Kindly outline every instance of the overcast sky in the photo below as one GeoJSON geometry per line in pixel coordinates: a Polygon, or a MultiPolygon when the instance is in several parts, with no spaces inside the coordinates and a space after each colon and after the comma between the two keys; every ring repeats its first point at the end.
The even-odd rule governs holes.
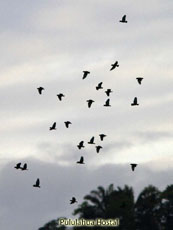
{"type": "Polygon", "coordinates": [[[122,186],[126,184],[133,186],[136,197],[144,186],[151,184],[158,186],[161,190],[172,183],[172,165],[173,111],[172,107],[173,95],[172,87],[173,81],[171,64],[172,56],[172,20],[173,2],[169,0],[136,1],[132,0],[36,0],[0,0],[0,48],[1,52],[0,71],[0,91],[1,105],[0,116],[1,120],[0,157],[0,228],[7,230],[15,229],[20,230],[36,230],[50,220],[62,216],[70,217],[75,206],[69,206],[69,201],[73,195],[81,202],[84,195],[101,185],[106,186],[113,182],[115,186],[122,186]],[[24,173],[13,168],[17,162],[28,163],[29,170],[24,173]],[[104,146],[98,155],[95,150],[95,146],[90,146],[86,143],[94,135],[96,144],[104,146]],[[104,91],[109,88],[113,89],[110,98],[111,107],[103,107],[107,97],[104,91]],[[38,177],[41,182],[41,189],[36,189],[32,186],[38,177]],[[85,150],[78,150],[77,145],[83,139],[85,143],[85,150]],[[77,165],[76,161],[83,155],[85,160],[85,165],[77,165]],[[57,130],[49,132],[49,128],[53,122],[57,122],[57,130]],[[138,163],[136,171],[132,173],[129,163],[138,163]],[[119,67],[110,72],[111,66],[115,61],[119,61],[119,67]],[[103,90],[96,91],[95,87],[99,82],[103,82],[103,90]],[[98,138],[101,132],[108,135],[102,143],[98,138]],[[90,71],[90,75],[84,80],[82,79],[84,69],[90,71]],[[118,23],[125,13],[129,23],[118,23]],[[131,106],[134,96],[138,98],[139,106],[131,106]],[[60,102],[57,97],[57,93],[65,93],[65,98],[60,102]],[[90,109],[86,106],[88,98],[95,101],[90,109]],[[43,94],[39,95],[37,89],[40,85],[45,88],[43,94]],[[73,123],[67,130],[64,123],[67,119],[73,123]],[[143,77],[142,85],[137,84],[136,77],[143,77]]]}

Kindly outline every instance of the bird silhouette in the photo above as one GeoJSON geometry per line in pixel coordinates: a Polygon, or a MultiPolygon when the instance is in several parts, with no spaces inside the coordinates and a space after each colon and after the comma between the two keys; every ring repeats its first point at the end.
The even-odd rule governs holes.
{"type": "Polygon", "coordinates": [[[70,199],[70,204],[76,203],[77,201],[75,197],[72,197],[71,201],[70,199]]]}
{"type": "Polygon", "coordinates": [[[37,187],[40,188],[40,182],[39,177],[36,181],[36,182],[33,186],[33,187],[37,187]]]}
{"type": "Polygon", "coordinates": [[[38,87],[40,88],[37,88],[40,95],[43,93],[41,92],[45,89],[42,87],[38,87]]]}
{"type": "Polygon", "coordinates": [[[81,156],[80,160],[75,163],[82,164],[86,164],[84,162],[84,158],[85,157],[81,156]]]}
{"type": "Polygon", "coordinates": [[[104,137],[108,136],[104,134],[103,134],[98,135],[100,136],[101,141],[103,141],[104,137]]]}
{"type": "Polygon", "coordinates": [[[69,125],[72,124],[70,121],[66,121],[64,122],[67,129],[68,127],[69,129],[69,125]]]}
{"type": "Polygon", "coordinates": [[[127,23],[126,16],[125,14],[119,22],[126,23],[127,23]]]}
{"type": "Polygon", "coordinates": [[[110,89],[107,89],[105,92],[108,97],[110,96],[110,93],[114,92],[110,89]]]}
{"type": "Polygon", "coordinates": [[[104,105],[104,106],[108,107],[112,106],[110,104],[110,99],[107,99],[104,105]]]}
{"type": "Polygon", "coordinates": [[[96,87],[96,90],[103,89],[102,85],[103,83],[104,82],[100,82],[96,87]]]}
{"type": "Polygon", "coordinates": [[[56,130],[56,122],[54,122],[52,126],[51,126],[49,130],[56,130]]]}
{"type": "Polygon", "coordinates": [[[132,163],[131,165],[130,163],[132,171],[134,171],[136,166],[138,165],[134,163],[132,163]]]}
{"type": "Polygon", "coordinates": [[[83,78],[81,79],[85,79],[86,78],[89,73],[90,75],[90,72],[88,71],[83,71],[84,75],[83,73],[83,78]]]}
{"type": "Polygon", "coordinates": [[[139,77],[137,78],[136,78],[139,84],[141,85],[141,83],[143,79],[144,78],[139,77]]]}
{"type": "Polygon", "coordinates": [[[23,167],[24,168],[21,168],[22,171],[27,170],[29,170],[27,168],[27,164],[25,163],[23,167]]]}
{"type": "Polygon", "coordinates": [[[93,136],[88,143],[89,144],[95,144],[94,141],[94,136],[93,136]]]}
{"type": "Polygon", "coordinates": [[[21,169],[20,165],[21,167],[21,163],[17,163],[15,167],[13,168],[20,169],[21,169]]]}
{"type": "Polygon", "coordinates": [[[81,141],[77,146],[79,149],[84,148],[84,141],[81,141]]]}
{"type": "Polygon", "coordinates": [[[88,108],[90,108],[93,102],[96,102],[94,100],[90,99],[86,101],[88,102],[88,108]]]}
{"type": "Polygon", "coordinates": [[[61,93],[59,94],[57,94],[58,99],[61,101],[62,101],[62,97],[65,97],[65,95],[61,93]]]}
{"type": "Polygon", "coordinates": [[[137,97],[135,97],[133,103],[131,103],[131,106],[135,106],[139,105],[137,101],[137,97]]]}
{"type": "Polygon", "coordinates": [[[112,66],[110,70],[110,71],[116,68],[117,67],[119,67],[118,61],[117,61],[113,64],[110,65],[112,66]]]}
{"type": "Polygon", "coordinates": [[[101,146],[95,146],[96,148],[96,152],[99,153],[100,149],[104,148],[101,146]]]}

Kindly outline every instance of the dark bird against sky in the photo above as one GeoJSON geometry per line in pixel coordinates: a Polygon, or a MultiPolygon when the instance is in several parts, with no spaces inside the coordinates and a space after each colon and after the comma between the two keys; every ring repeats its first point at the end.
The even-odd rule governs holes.
{"type": "Polygon", "coordinates": [[[81,79],[85,79],[86,78],[89,73],[90,75],[90,72],[88,71],[83,71],[84,75],[83,73],[83,78],[81,79]]]}
{"type": "Polygon", "coordinates": [[[110,89],[107,89],[105,92],[108,97],[110,96],[110,93],[114,92],[110,89]]]}
{"type": "Polygon", "coordinates": [[[104,105],[104,106],[108,107],[112,106],[110,104],[110,99],[107,99],[104,105]]]}
{"type": "Polygon", "coordinates": [[[69,129],[69,125],[72,124],[70,121],[66,121],[64,122],[67,129],[68,127],[69,129]]]}
{"type": "Polygon", "coordinates": [[[90,99],[86,101],[88,102],[88,108],[90,108],[93,102],[96,102],[94,100],[90,99]]]}
{"type": "Polygon", "coordinates": [[[75,163],[81,164],[84,164],[84,158],[85,157],[81,156],[80,160],[75,163]]]}
{"type": "Polygon", "coordinates": [[[61,101],[62,101],[62,97],[65,97],[65,95],[61,93],[59,94],[57,94],[58,99],[61,101]]]}
{"type": "Polygon", "coordinates": [[[103,89],[102,85],[103,83],[104,82],[100,82],[96,87],[96,90],[103,89]]]}
{"type": "Polygon", "coordinates": [[[25,170],[29,170],[27,168],[27,164],[25,163],[23,167],[20,169],[24,171],[25,170]]]}
{"type": "Polygon", "coordinates": [[[133,103],[131,103],[131,106],[135,106],[139,105],[137,101],[137,97],[135,97],[133,103]]]}
{"type": "Polygon", "coordinates": [[[56,122],[54,122],[52,126],[51,125],[50,130],[56,130],[56,122]]]}
{"type": "Polygon", "coordinates": [[[126,23],[127,23],[126,16],[125,14],[119,22],[126,23]]]}
{"type": "Polygon", "coordinates": [[[134,163],[132,163],[131,165],[130,163],[132,171],[134,171],[136,166],[138,165],[134,163]]]}
{"type": "Polygon", "coordinates": [[[84,141],[83,141],[79,142],[79,144],[77,146],[79,149],[84,148],[84,141]]]}
{"type": "Polygon", "coordinates": [[[103,140],[106,136],[105,134],[101,134],[99,135],[101,140],[102,142],[103,140]]]}
{"type": "Polygon", "coordinates": [[[137,78],[136,78],[139,84],[141,85],[141,83],[143,79],[144,78],[139,77],[137,78]]]}
{"type": "Polygon", "coordinates": [[[39,94],[42,94],[42,91],[45,89],[43,87],[39,87],[38,89],[37,87],[39,94]]]}
{"type": "Polygon", "coordinates": [[[39,177],[36,181],[36,182],[33,186],[33,187],[37,187],[40,188],[40,182],[39,177]]]}
{"type": "Polygon", "coordinates": [[[21,169],[20,165],[21,167],[21,163],[17,163],[15,167],[13,168],[20,169],[21,169]]]}
{"type": "Polygon", "coordinates": [[[96,151],[98,154],[103,147],[101,146],[94,146],[96,147],[96,151]]]}
{"type": "Polygon", "coordinates": [[[113,64],[110,65],[112,66],[110,70],[110,71],[116,68],[117,67],[119,67],[118,61],[117,61],[113,64]]]}
{"type": "Polygon", "coordinates": [[[76,203],[77,201],[75,197],[72,197],[71,201],[70,199],[70,204],[76,203]]]}
{"type": "Polygon", "coordinates": [[[94,141],[94,136],[93,136],[88,143],[89,144],[95,144],[94,141]]]}

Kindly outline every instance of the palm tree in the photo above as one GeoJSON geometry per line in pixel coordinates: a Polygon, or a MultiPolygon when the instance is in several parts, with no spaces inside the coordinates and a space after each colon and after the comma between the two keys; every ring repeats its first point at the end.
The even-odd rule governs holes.
{"type": "Polygon", "coordinates": [[[92,190],[88,196],[87,194],[84,198],[85,202],[83,202],[80,206],[79,204],[79,208],[75,209],[73,215],[75,215],[80,214],[80,218],[92,219],[97,218],[105,218],[105,214],[109,203],[109,198],[113,191],[113,184],[110,184],[106,190],[101,186],[98,187],[97,190],[92,190]]]}
{"type": "MultiPolygon", "coordinates": [[[[114,188],[113,184],[110,184],[107,189],[105,189],[101,186],[98,187],[97,190],[93,190],[87,195],[84,198],[85,201],[81,204],[80,204],[78,208],[74,210],[73,215],[79,215],[79,218],[92,219],[100,218],[105,219],[111,219],[120,218],[121,223],[119,227],[117,228],[116,226],[116,229],[126,230],[126,229],[130,230],[134,230],[135,223],[134,222],[134,197],[132,188],[130,188],[126,185],[123,189],[119,187],[118,188],[114,190],[114,188]]],[[[98,227],[96,228],[91,228],[91,227],[88,229],[98,229],[98,227]]],[[[73,228],[79,230],[81,228],[73,228]]],[[[83,229],[85,229],[83,226],[82,230],[83,229]]],[[[106,228],[104,227],[104,229],[108,229],[106,228]]]]}
{"type": "Polygon", "coordinates": [[[137,229],[144,230],[152,229],[153,230],[158,230],[162,229],[161,226],[161,192],[155,187],[151,185],[150,185],[144,189],[139,195],[135,205],[136,220],[137,224],[137,229]]]}

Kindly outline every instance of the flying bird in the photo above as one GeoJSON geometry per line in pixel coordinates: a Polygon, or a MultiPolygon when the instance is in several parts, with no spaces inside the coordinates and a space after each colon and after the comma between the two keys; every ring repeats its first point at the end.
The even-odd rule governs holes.
{"type": "Polygon", "coordinates": [[[137,101],[137,97],[135,97],[133,103],[131,103],[131,106],[134,106],[139,105],[137,101]]]}
{"type": "Polygon", "coordinates": [[[76,203],[77,201],[75,197],[72,197],[71,201],[70,199],[70,204],[76,203]]]}
{"type": "Polygon", "coordinates": [[[89,144],[95,144],[94,141],[94,136],[93,136],[88,143],[89,144]]]}
{"type": "Polygon", "coordinates": [[[39,87],[38,89],[37,87],[39,94],[42,94],[42,91],[45,89],[43,87],[39,87]]]}
{"type": "Polygon", "coordinates": [[[29,170],[27,168],[27,164],[25,163],[23,167],[24,168],[21,168],[22,171],[27,170],[29,170]]]}
{"type": "Polygon", "coordinates": [[[36,181],[36,182],[33,186],[33,187],[37,187],[40,188],[40,182],[39,177],[36,181]]]}
{"type": "Polygon", "coordinates": [[[56,130],[56,122],[54,122],[52,126],[51,126],[49,130],[56,130]]]}
{"type": "Polygon", "coordinates": [[[137,78],[136,78],[139,84],[141,85],[141,83],[143,79],[144,78],[139,77],[137,78]]]}
{"type": "Polygon", "coordinates": [[[69,125],[72,124],[70,121],[66,121],[65,123],[64,121],[66,128],[69,128],[69,125]]]}
{"type": "Polygon", "coordinates": [[[96,102],[94,100],[90,99],[86,101],[88,102],[88,108],[90,108],[93,102],[96,102]]]}
{"type": "Polygon", "coordinates": [[[21,169],[20,165],[21,167],[21,163],[17,163],[15,167],[13,168],[20,169],[21,169]]]}
{"type": "Polygon", "coordinates": [[[98,135],[100,136],[101,141],[103,141],[104,137],[108,136],[104,134],[103,134],[98,135]]]}
{"type": "Polygon", "coordinates": [[[127,23],[126,16],[125,14],[119,22],[126,23],[127,23]]]}
{"type": "Polygon", "coordinates": [[[100,82],[96,87],[96,90],[103,89],[102,85],[103,83],[104,82],[100,82]]]}
{"type": "Polygon", "coordinates": [[[84,148],[84,141],[81,141],[77,146],[79,149],[84,148]]]}
{"type": "Polygon", "coordinates": [[[90,75],[90,72],[88,71],[83,71],[84,75],[83,73],[83,78],[81,79],[85,79],[86,78],[89,73],[90,75]]]}
{"type": "Polygon", "coordinates": [[[58,99],[61,101],[62,101],[62,97],[65,97],[65,95],[61,93],[59,94],[57,94],[58,99]]]}
{"type": "Polygon", "coordinates": [[[110,93],[114,92],[110,89],[107,89],[105,92],[108,97],[110,96],[110,93]]]}
{"type": "Polygon", "coordinates": [[[104,105],[104,106],[108,107],[112,106],[110,104],[110,99],[107,99],[104,105]]]}
{"type": "Polygon", "coordinates": [[[99,153],[100,149],[104,147],[101,146],[95,146],[96,148],[96,152],[99,153]]]}
{"type": "Polygon", "coordinates": [[[80,160],[75,163],[82,164],[86,164],[84,162],[84,158],[85,157],[81,156],[80,160]]]}
{"type": "Polygon", "coordinates": [[[134,171],[136,166],[138,165],[134,163],[132,163],[131,165],[130,163],[132,171],[134,171]]]}
{"type": "Polygon", "coordinates": [[[112,66],[110,70],[110,71],[116,68],[117,67],[119,67],[118,61],[117,61],[113,64],[110,65],[112,66]]]}

